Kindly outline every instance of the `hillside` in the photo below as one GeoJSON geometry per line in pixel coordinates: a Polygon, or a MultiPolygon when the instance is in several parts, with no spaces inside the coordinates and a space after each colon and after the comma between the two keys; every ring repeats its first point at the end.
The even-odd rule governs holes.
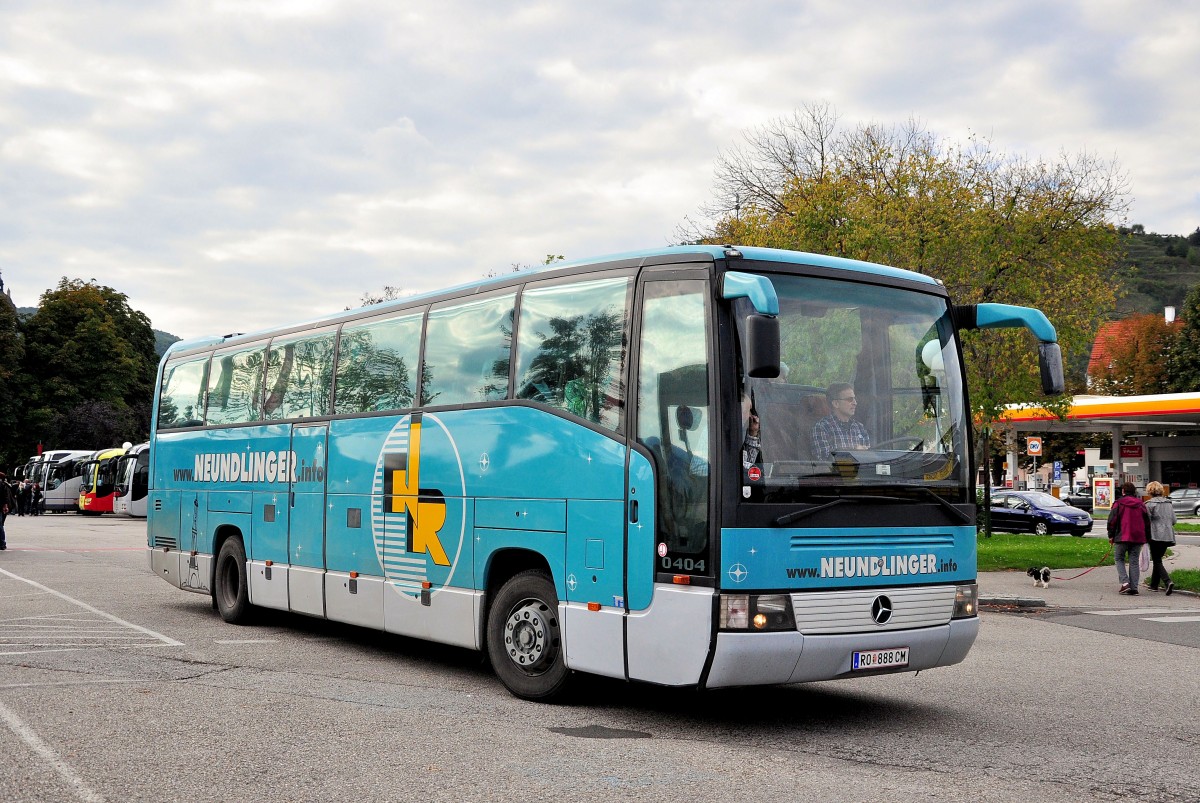
{"type": "Polygon", "coordinates": [[[160,359],[170,345],[182,339],[172,334],[160,330],[152,329],[155,336],[155,350],[160,359]]]}
{"type": "Polygon", "coordinates": [[[1174,306],[1178,311],[1187,292],[1200,282],[1200,228],[1187,236],[1146,233],[1141,226],[1136,225],[1122,232],[1124,253],[1117,274],[1123,281],[1127,294],[1118,301],[1115,318],[1120,319],[1130,315],[1162,312],[1165,306],[1174,306]]]}

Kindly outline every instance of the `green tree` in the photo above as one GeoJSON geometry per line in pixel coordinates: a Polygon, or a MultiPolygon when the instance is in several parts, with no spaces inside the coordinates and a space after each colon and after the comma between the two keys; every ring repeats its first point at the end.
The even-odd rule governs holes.
{"type": "Polygon", "coordinates": [[[1179,313],[1180,327],[1168,359],[1169,389],[1174,392],[1195,392],[1200,389],[1200,285],[1195,285],[1186,295],[1181,309],[1179,313]]]}
{"type": "Polygon", "coordinates": [[[25,343],[24,370],[29,382],[23,427],[29,440],[59,446],[64,436],[79,440],[70,446],[95,447],[113,445],[114,440],[142,441],[148,436],[156,367],[155,336],[146,315],[129,307],[127,296],[93,281],[70,280],[64,277],[55,289],[43,293],[37,311],[22,325],[25,343]]]}
{"type": "Polygon", "coordinates": [[[0,467],[9,467],[29,456],[37,445],[17,441],[12,435],[17,432],[22,407],[23,375],[21,370],[24,351],[17,311],[8,295],[2,292],[3,285],[0,281],[0,432],[9,434],[0,443],[0,467]]]}
{"type": "MultiPolygon", "coordinates": [[[[1039,307],[1055,324],[1065,357],[1087,351],[1096,321],[1114,308],[1117,290],[1113,277],[1118,232],[1113,224],[1127,209],[1126,184],[1116,165],[1085,153],[1046,161],[997,153],[988,142],[974,138],[960,145],[942,141],[911,120],[898,126],[861,125],[843,132],[830,105],[814,105],[746,134],[741,146],[718,157],[714,200],[705,210],[711,224],[685,228],[682,239],[788,248],[883,263],[924,273],[943,281],[956,304],[998,302],[1039,307]]],[[[963,341],[982,461],[986,463],[988,438],[1004,405],[1038,397],[1040,385],[1032,337],[1023,331],[966,332],[963,341]]],[[[1046,402],[1058,411],[1063,403],[1046,402]]]]}

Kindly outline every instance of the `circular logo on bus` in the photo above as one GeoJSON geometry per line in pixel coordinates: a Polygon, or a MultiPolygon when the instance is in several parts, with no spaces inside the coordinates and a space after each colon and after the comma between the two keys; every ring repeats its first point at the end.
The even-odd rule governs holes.
{"type": "Polygon", "coordinates": [[[372,528],[376,553],[388,581],[403,593],[417,598],[426,587],[433,593],[449,584],[455,572],[465,538],[465,479],[457,446],[451,434],[442,421],[432,414],[415,413],[400,419],[390,432],[379,454],[375,471],[372,499],[372,528]]]}

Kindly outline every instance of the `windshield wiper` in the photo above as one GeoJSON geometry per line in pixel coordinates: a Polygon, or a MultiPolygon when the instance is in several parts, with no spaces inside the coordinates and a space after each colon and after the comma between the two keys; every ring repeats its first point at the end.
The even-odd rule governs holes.
{"type": "MultiPolygon", "coordinates": [[[[872,503],[904,503],[912,500],[890,496],[865,495],[844,495],[829,502],[789,513],[779,517],[773,521],[773,526],[787,526],[808,516],[839,505],[848,501],[872,503]]],[[[964,524],[974,523],[971,516],[955,507],[930,489],[922,486],[913,486],[921,495],[932,500],[940,507],[964,524]]]]}
{"type": "Polygon", "coordinates": [[[974,522],[971,516],[955,507],[950,503],[927,487],[918,486],[917,490],[927,497],[932,499],[941,507],[946,510],[965,524],[972,524],[974,522]]]}
{"type": "Polygon", "coordinates": [[[837,498],[830,502],[796,511],[779,517],[773,521],[774,526],[786,526],[815,513],[837,506],[848,501],[875,503],[898,503],[906,501],[898,497],[867,495],[845,495],[837,498]]]}

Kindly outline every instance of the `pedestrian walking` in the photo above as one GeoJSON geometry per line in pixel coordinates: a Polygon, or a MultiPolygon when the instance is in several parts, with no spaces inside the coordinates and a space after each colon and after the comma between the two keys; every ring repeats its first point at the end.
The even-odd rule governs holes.
{"type": "Polygon", "coordinates": [[[1155,481],[1147,484],[1147,491],[1152,498],[1145,503],[1150,517],[1149,547],[1153,568],[1148,584],[1151,591],[1157,592],[1162,586],[1167,596],[1173,593],[1174,585],[1163,563],[1163,558],[1168,547],[1175,544],[1175,533],[1176,515],[1172,504],[1166,497],[1166,490],[1162,483],[1155,481]]]}
{"type": "Polygon", "coordinates": [[[1146,506],[1137,495],[1136,486],[1128,482],[1121,486],[1121,496],[1113,505],[1107,522],[1108,537],[1113,546],[1113,555],[1120,585],[1117,593],[1138,596],[1139,562],[1139,552],[1147,541],[1150,528],[1150,519],[1146,506]]]}
{"type": "Polygon", "coordinates": [[[4,522],[9,512],[15,504],[15,500],[12,488],[8,482],[4,472],[0,470],[0,550],[6,550],[6,536],[4,526],[4,522]]]}

